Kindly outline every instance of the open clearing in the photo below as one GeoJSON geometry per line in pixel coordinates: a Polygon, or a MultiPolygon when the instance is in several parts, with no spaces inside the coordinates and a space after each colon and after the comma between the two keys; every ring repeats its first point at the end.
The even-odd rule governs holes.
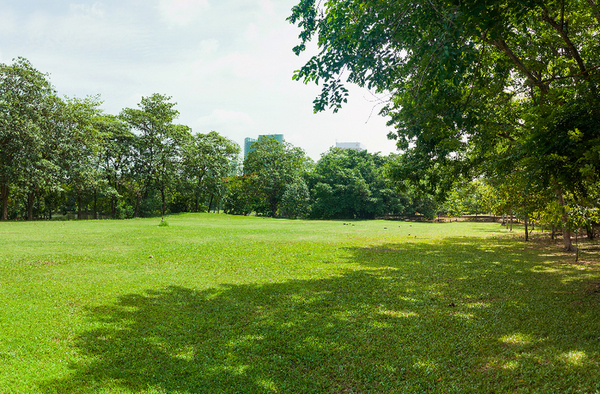
{"type": "Polygon", "coordinates": [[[169,217],[169,226],[158,227],[159,219],[118,221],[0,222],[0,393],[492,393],[600,393],[600,268],[598,255],[591,250],[575,265],[573,256],[560,253],[559,244],[522,242],[512,239],[500,225],[492,223],[445,223],[294,221],[209,214],[189,214],[169,217]]]}

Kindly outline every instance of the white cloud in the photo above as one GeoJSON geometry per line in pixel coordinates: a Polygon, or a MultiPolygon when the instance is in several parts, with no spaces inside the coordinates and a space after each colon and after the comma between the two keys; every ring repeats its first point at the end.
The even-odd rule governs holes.
{"type": "Polygon", "coordinates": [[[236,128],[254,128],[256,124],[252,117],[246,113],[237,111],[220,109],[216,109],[208,116],[202,117],[198,119],[197,123],[201,125],[212,125],[220,126],[225,125],[232,126],[236,128]]]}
{"type": "Polygon", "coordinates": [[[162,15],[170,25],[185,26],[191,22],[199,17],[202,13],[210,7],[208,0],[159,0],[159,9],[162,15]]]}
{"type": "Polygon", "coordinates": [[[3,10],[0,14],[0,33],[4,34],[8,34],[13,33],[17,31],[17,23],[16,16],[11,12],[7,10],[3,10]]]}
{"type": "Polygon", "coordinates": [[[258,28],[257,28],[256,24],[252,23],[251,22],[246,31],[245,36],[245,38],[249,41],[256,41],[259,36],[258,28]]]}
{"type": "Polygon", "coordinates": [[[269,0],[259,0],[259,4],[260,4],[264,12],[269,16],[274,16],[275,14],[275,8],[273,3],[269,0]]]}
{"type": "Polygon", "coordinates": [[[217,50],[219,46],[219,41],[215,39],[205,39],[207,40],[202,40],[199,45],[199,50],[202,56],[205,56],[210,55],[217,51],[217,50]]]}
{"type": "Polygon", "coordinates": [[[104,17],[105,13],[102,3],[97,2],[92,5],[84,4],[71,4],[70,7],[71,13],[79,16],[104,17]]]}
{"type": "Polygon", "coordinates": [[[228,80],[235,78],[243,79],[257,76],[257,72],[260,72],[260,65],[257,57],[247,53],[236,51],[215,59],[210,58],[208,59],[203,58],[199,59],[195,62],[196,69],[193,74],[207,76],[214,80],[216,75],[228,80]]]}

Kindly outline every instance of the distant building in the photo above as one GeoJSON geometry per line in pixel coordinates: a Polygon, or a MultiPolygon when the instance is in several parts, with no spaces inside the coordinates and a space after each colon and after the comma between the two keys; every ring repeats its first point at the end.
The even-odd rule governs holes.
{"type": "Polygon", "coordinates": [[[336,148],[348,149],[360,151],[364,150],[367,148],[365,146],[358,142],[336,142],[336,148]]]}
{"type": "Polygon", "coordinates": [[[253,150],[251,147],[252,143],[256,142],[259,139],[264,138],[272,138],[279,142],[279,143],[283,143],[284,139],[284,135],[282,134],[270,134],[268,135],[260,135],[259,134],[258,139],[250,138],[250,137],[244,139],[244,158],[253,150]]]}

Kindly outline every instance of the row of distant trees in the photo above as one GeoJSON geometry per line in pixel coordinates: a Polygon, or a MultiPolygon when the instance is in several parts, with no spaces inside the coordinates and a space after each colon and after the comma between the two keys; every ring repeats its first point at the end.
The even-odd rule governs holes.
{"type": "Polygon", "coordinates": [[[436,204],[432,197],[419,193],[413,188],[399,189],[400,184],[389,177],[388,172],[396,157],[392,155],[385,157],[365,151],[361,151],[332,148],[315,163],[304,155],[302,150],[287,143],[279,143],[274,139],[266,137],[260,139],[252,145],[253,150],[246,157],[243,164],[243,174],[228,180],[228,193],[224,203],[225,211],[232,214],[248,214],[252,212],[267,216],[302,217],[329,219],[370,219],[386,215],[397,215],[410,216],[418,213],[432,218],[436,213],[436,204]]]}
{"type": "Polygon", "coordinates": [[[222,199],[225,192],[225,177],[234,172],[240,150],[236,143],[214,132],[206,134],[192,134],[189,127],[174,123],[179,114],[170,97],[157,94],[142,99],[137,108],[124,108],[118,116],[103,114],[98,96],[83,99],[60,98],[44,74],[35,69],[26,59],[19,58],[11,65],[0,65],[0,181],[1,219],[45,217],[50,218],[57,213],[76,212],[80,218],[90,212],[95,219],[100,215],[120,218],[164,214],[169,209],[180,211],[201,210],[222,199]]]}
{"type": "Polygon", "coordinates": [[[405,173],[412,168],[400,153],[387,156],[361,151],[332,148],[315,163],[306,157],[302,150],[287,143],[282,144],[271,138],[262,138],[253,144],[253,150],[244,161],[243,174],[228,179],[224,208],[230,214],[249,214],[253,212],[266,216],[303,217],[326,219],[370,219],[378,217],[411,217],[417,215],[431,220],[437,215],[459,216],[485,214],[504,216],[507,222],[514,218],[524,222],[526,239],[534,224],[552,230],[552,234],[565,227],[573,231],[585,230],[589,239],[594,237],[594,227],[600,220],[600,216],[592,194],[587,205],[581,204],[582,200],[571,193],[564,193],[561,202],[557,201],[553,189],[531,188],[531,179],[517,171],[505,177],[459,178],[448,172],[436,182],[444,186],[433,190],[427,179],[411,179],[405,173]]]}
{"type": "Polygon", "coordinates": [[[432,217],[434,210],[433,200],[406,192],[398,193],[397,186],[385,175],[392,158],[366,152],[331,149],[316,164],[299,148],[267,138],[256,142],[251,153],[245,158],[242,172],[238,160],[240,149],[237,144],[213,131],[207,134],[193,134],[189,127],[175,123],[179,113],[170,97],[158,94],[142,98],[137,108],[124,108],[118,116],[103,114],[99,97],[60,98],[46,75],[38,71],[25,59],[19,58],[10,65],[0,65],[0,194],[3,220],[19,218],[50,218],[70,213],[80,218],[125,218],[163,215],[168,212],[196,212],[222,207],[229,213],[288,217],[341,218],[371,218],[387,214],[413,214],[418,211],[432,217]]]}

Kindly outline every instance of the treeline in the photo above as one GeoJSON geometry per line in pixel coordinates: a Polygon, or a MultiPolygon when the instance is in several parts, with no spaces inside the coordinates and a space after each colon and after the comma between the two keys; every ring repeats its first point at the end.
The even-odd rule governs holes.
{"type": "Polygon", "coordinates": [[[158,94],[142,98],[137,108],[124,108],[118,116],[103,113],[100,109],[101,101],[97,96],[83,99],[60,98],[45,74],[38,71],[26,59],[20,58],[10,65],[0,65],[0,196],[2,207],[1,219],[50,219],[59,215],[74,214],[79,218],[122,218],[145,217],[181,212],[195,212],[222,208],[230,214],[255,214],[276,217],[296,217],[352,219],[369,219],[384,215],[411,215],[417,212],[432,218],[436,207],[433,199],[408,188],[400,189],[387,173],[396,156],[384,157],[364,151],[330,149],[316,164],[299,148],[267,138],[258,140],[240,168],[239,161],[240,148],[237,144],[213,131],[207,134],[193,134],[189,127],[175,123],[179,113],[170,97],[158,94]]]}
{"type": "Polygon", "coordinates": [[[275,217],[279,216],[292,218],[303,217],[323,219],[370,219],[386,215],[413,215],[418,213],[432,219],[436,213],[437,206],[433,198],[390,178],[389,172],[397,158],[396,154],[385,157],[365,151],[360,151],[332,148],[315,163],[304,155],[302,150],[287,143],[278,143],[274,138],[261,138],[252,145],[253,150],[246,157],[243,164],[244,173],[228,181],[228,192],[224,204],[225,212],[232,214],[248,214],[252,212],[262,215],[275,217]]]}
{"type": "Polygon", "coordinates": [[[51,218],[57,213],[76,212],[79,218],[84,217],[90,212],[93,218],[103,217],[126,218],[163,214],[168,211],[175,212],[204,210],[218,203],[226,193],[225,178],[236,171],[236,164],[240,149],[236,143],[214,132],[206,134],[192,134],[189,127],[173,123],[179,115],[170,97],[157,94],[142,99],[137,108],[126,108],[117,116],[104,114],[99,108],[101,103],[98,97],[89,97],[84,99],[60,98],[44,74],[35,69],[26,59],[19,58],[11,65],[0,65],[0,197],[2,208],[0,219],[28,218],[51,218]]]}

